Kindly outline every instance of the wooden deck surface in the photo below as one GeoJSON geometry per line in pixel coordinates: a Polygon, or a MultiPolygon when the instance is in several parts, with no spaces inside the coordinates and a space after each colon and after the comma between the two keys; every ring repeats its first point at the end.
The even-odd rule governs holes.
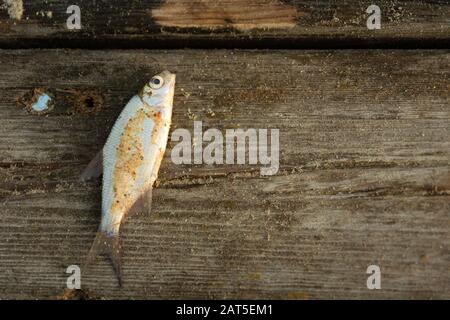
{"type": "Polygon", "coordinates": [[[446,1],[408,1],[386,0],[373,1],[291,0],[183,0],[103,1],[80,0],[75,3],[69,0],[9,0],[23,3],[20,20],[11,19],[6,9],[0,11],[0,47],[76,47],[93,48],[116,47],[176,48],[193,47],[268,47],[297,48],[326,47],[384,47],[388,46],[431,47],[448,47],[450,42],[450,3],[446,1]],[[68,30],[65,23],[68,18],[67,7],[76,3],[81,9],[81,30],[68,30]],[[382,26],[380,30],[368,30],[365,24],[370,14],[365,12],[371,4],[380,6],[382,26]]]}
{"type": "Polygon", "coordinates": [[[111,298],[127,299],[240,298],[304,299],[347,298],[450,299],[450,2],[445,0],[381,1],[211,0],[156,0],[130,1],[0,0],[0,299],[111,298]],[[204,129],[280,129],[280,167],[277,175],[261,177],[259,165],[175,165],[169,155],[176,142],[169,142],[155,191],[152,214],[130,216],[122,227],[124,254],[124,288],[119,288],[110,263],[104,258],[89,269],[82,268],[82,291],[67,292],[65,269],[73,263],[82,266],[100,221],[101,181],[79,182],[80,173],[103,144],[122,107],[150,77],[165,68],[177,74],[172,131],[181,127],[193,131],[194,120],[202,121],[204,129]],[[29,111],[29,97],[44,90],[56,101],[53,109],[43,115],[29,111]],[[381,8],[381,30],[368,30],[366,8],[373,3],[381,8]],[[381,290],[367,290],[367,266],[378,265],[381,269],[381,290]],[[68,7],[76,3],[81,9],[81,30],[67,30],[68,7]]]}
{"type": "Polygon", "coordinates": [[[192,131],[193,120],[202,120],[205,128],[278,128],[280,132],[280,170],[276,176],[261,177],[256,165],[174,165],[170,158],[171,142],[164,158],[150,216],[138,215],[129,218],[122,227],[124,254],[124,287],[119,289],[109,261],[102,259],[90,269],[82,271],[82,289],[89,298],[278,298],[282,299],[365,298],[449,299],[450,133],[450,50],[444,50],[118,50],[0,50],[0,298],[56,298],[65,292],[67,266],[83,263],[100,220],[100,181],[82,183],[77,180],[84,167],[100,148],[122,107],[150,76],[164,68],[178,73],[172,129],[186,128],[192,131]],[[29,113],[18,101],[36,88],[44,88],[54,95],[57,104],[46,116],[29,113]],[[373,264],[379,265],[382,273],[382,290],[368,290],[366,268],[373,264]]]}

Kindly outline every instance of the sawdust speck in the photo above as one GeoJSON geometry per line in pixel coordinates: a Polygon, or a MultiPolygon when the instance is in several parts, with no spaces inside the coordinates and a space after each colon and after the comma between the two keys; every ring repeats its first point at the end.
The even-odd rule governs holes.
{"type": "Polygon", "coordinates": [[[3,0],[4,6],[6,6],[7,10],[8,13],[11,19],[17,20],[21,20],[23,13],[23,1],[21,0],[3,0]]]}

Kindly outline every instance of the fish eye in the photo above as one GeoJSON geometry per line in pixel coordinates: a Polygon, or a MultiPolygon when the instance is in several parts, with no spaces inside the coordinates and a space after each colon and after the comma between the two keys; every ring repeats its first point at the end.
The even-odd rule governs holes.
{"type": "Polygon", "coordinates": [[[154,76],[150,81],[149,83],[151,88],[154,89],[158,89],[162,87],[164,83],[164,81],[162,77],[160,76],[154,76]]]}

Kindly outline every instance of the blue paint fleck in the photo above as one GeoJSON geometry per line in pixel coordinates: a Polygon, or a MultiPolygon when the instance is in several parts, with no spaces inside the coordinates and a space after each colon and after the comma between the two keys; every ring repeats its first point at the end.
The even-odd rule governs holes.
{"type": "Polygon", "coordinates": [[[51,99],[49,95],[45,93],[41,95],[40,95],[37,101],[30,107],[35,111],[43,111],[47,109],[48,109],[48,104],[51,99]]]}

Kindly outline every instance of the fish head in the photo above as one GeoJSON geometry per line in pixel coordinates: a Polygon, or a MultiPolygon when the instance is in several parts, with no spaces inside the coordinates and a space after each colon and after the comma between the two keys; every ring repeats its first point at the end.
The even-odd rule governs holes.
{"type": "Polygon", "coordinates": [[[175,82],[176,75],[166,70],[152,77],[145,85],[140,94],[141,99],[147,104],[151,107],[158,109],[162,111],[166,110],[171,111],[173,101],[175,82]]]}

